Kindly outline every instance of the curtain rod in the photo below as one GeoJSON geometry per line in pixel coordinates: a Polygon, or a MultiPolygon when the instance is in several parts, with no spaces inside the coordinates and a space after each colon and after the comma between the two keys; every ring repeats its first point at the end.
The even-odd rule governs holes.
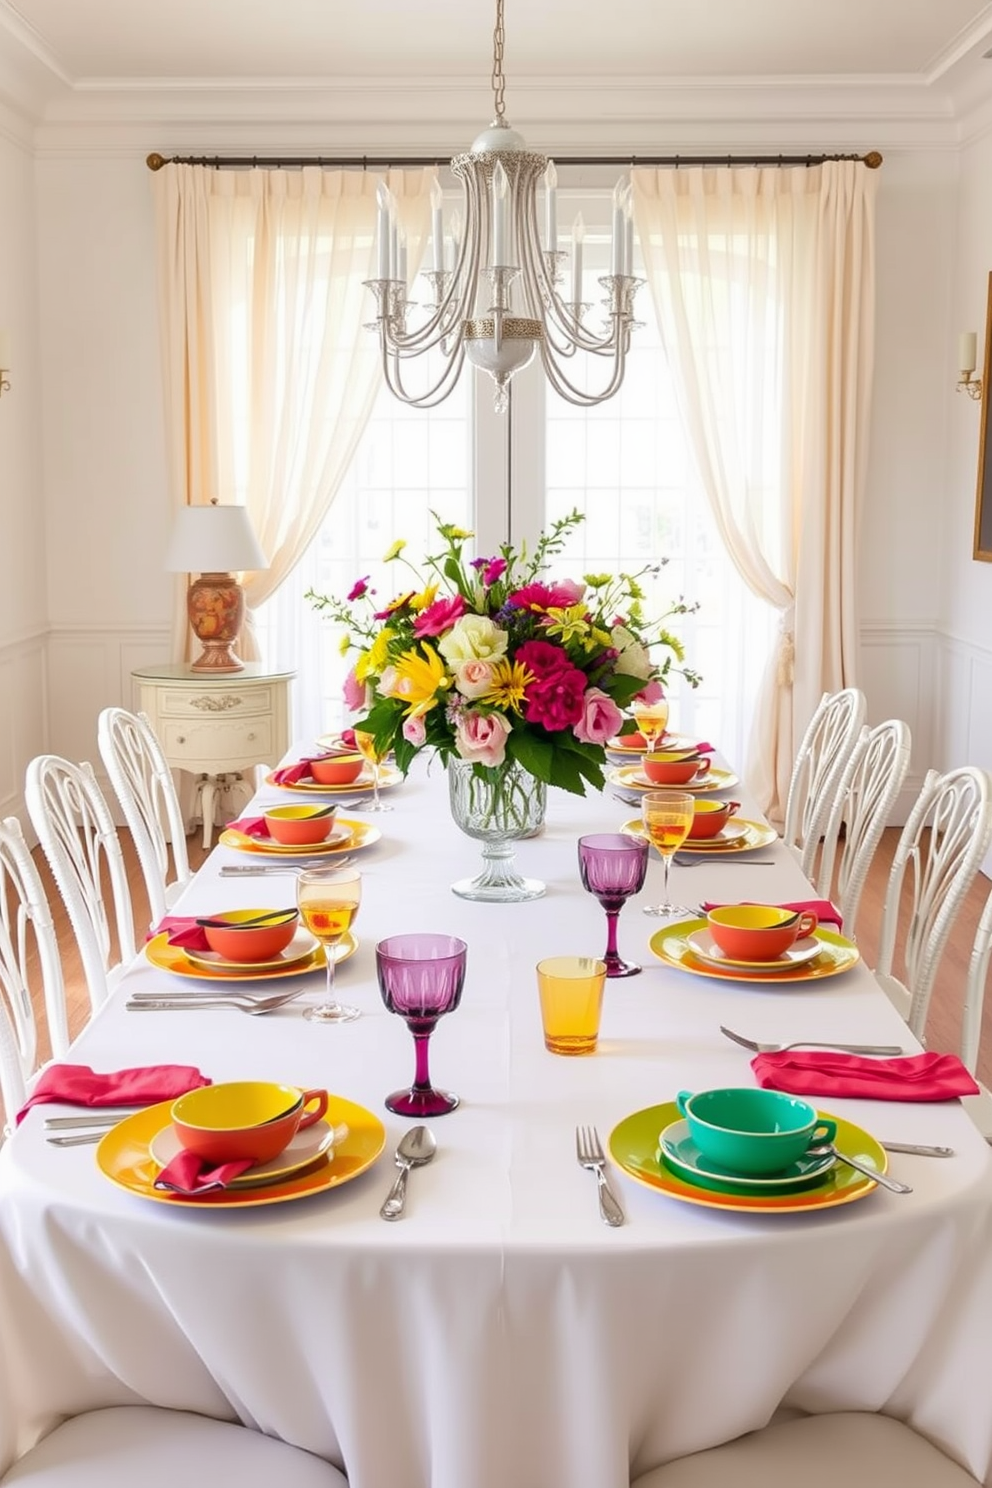
{"type": "MultiPolygon", "coordinates": [[[[827,154],[744,156],[729,154],[714,156],[638,156],[634,154],[619,156],[554,156],[556,165],[593,166],[601,165],[630,167],[643,166],[689,167],[694,166],[731,167],[737,165],[775,167],[798,166],[810,167],[831,161],[855,161],[863,163],[870,169],[879,169],[884,158],[877,150],[864,154],[827,154]]],[[[366,169],[439,166],[447,164],[447,160],[439,156],[415,157],[385,157],[369,156],[347,157],[234,157],[212,156],[165,157],[157,152],[146,157],[147,167],[154,172],[169,164],[201,165],[218,169],[233,168],[301,168],[307,166],[366,169]]]]}

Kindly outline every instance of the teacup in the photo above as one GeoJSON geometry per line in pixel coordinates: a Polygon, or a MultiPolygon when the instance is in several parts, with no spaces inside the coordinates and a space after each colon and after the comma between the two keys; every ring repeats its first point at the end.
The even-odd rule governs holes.
{"type": "Polygon", "coordinates": [[[279,1155],[299,1130],[310,1126],[326,1114],[328,1099],[327,1090],[302,1090],[297,1087],[261,1081],[240,1081],[203,1087],[178,1098],[171,1107],[172,1123],[181,1145],[205,1160],[217,1163],[236,1160],[264,1163],[279,1155]]]}
{"type": "Polygon", "coordinates": [[[763,1175],[782,1171],[798,1160],[810,1146],[835,1141],[836,1122],[820,1116],[814,1107],[802,1099],[781,1092],[751,1088],[725,1088],[694,1093],[680,1091],[675,1102],[688,1125],[691,1138],[701,1153],[722,1167],[747,1175],[763,1175]]]}
{"type": "Polygon", "coordinates": [[[288,805],[269,808],[263,815],[271,837],[283,845],[309,845],[321,843],[327,839],[334,824],[335,808],[310,805],[288,805]]]}
{"type": "Polygon", "coordinates": [[[707,916],[709,931],[715,943],[727,956],[739,961],[770,962],[780,959],[796,940],[810,935],[816,930],[818,922],[816,913],[793,911],[776,906],[757,904],[723,905],[710,911],[707,916]]]}
{"type": "Polygon", "coordinates": [[[685,751],[657,751],[646,753],[643,758],[643,770],[648,779],[654,784],[673,785],[684,785],[696,777],[709,771],[711,763],[709,756],[703,756],[692,750],[685,751]]]}
{"type": "Polygon", "coordinates": [[[316,758],[311,761],[310,768],[312,778],[318,783],[328,785],[347,785],[355,782],[361,773],[365,762],[360,753],[334,755],[323,758],[316,758]]]}
{"type": "Polygon", "coordinates": [[[223,911],[209,917],[217,923],[202,926],[209,947],[228,961],[251,963],[271,960],[289,945],[297,930],[299,917],[298,910],[268,910],[256,908],[223,911]],[[278,918],[273,924],[247,925],[240,922],[260,918],[268,913],[278,918]]]}
{"type": "Polygon", "coordinates": [[[741,803],[736,801],[724,802],[705,798],[694,801],[694,818],[688,834],[689,838],[697,840],[711,838],[717,835],[732,817],[740,808],[741,803]]]}

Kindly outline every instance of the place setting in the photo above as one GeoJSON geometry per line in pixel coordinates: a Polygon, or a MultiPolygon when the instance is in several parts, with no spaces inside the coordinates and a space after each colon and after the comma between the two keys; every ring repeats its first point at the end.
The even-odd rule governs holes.
{"type": "MultiPolygon", "coordinates": [[[[143,948],[146,959],[155,968],[187,980],[212,983],[215,992],[234,983],[263,982],[306,976],[325,967],[328,955],[319,938],[301,922],[298,906],[282,908],[256,907],[218,911],[215,915],[203,917],[172,916],[163,921],[143,948]]],[[[357,941],[349,934],[333,949],[332,960],[346,960],[357,950],[357,941]]],[[[142,999],[165,1001],[176,994],[131,992],[129,1004],[142,999]]]]}
{"type": "MultiPolygon", "coordinates": [[[[736,801],[723,801],[697,796],[693,799],[692,816],[686,835],[678,849],[681,854],[723,856],[743,854],[769,846],[777,840],[777,833],[769,823],[745,819],[737,815],[741,803],[736,801]]],[[[619,830],[632,836],[648,835],[643,816],[624,821],[619,830]]]]}
{"type": "Polygon", "coordinates": [[[391,750],[389,744],[381,748],[371,731],[353,730],[355,749],[338,751],[330,750],[300,759],[293,764],[270,772],[266,777],[266,783],[281,789],[326,796],[371,791],[371,799],[360,808],[365,812],[382,812],[392,810],[391,804],[382,800],[380,792],[401,784],[404,778],[402,771],[386,762],[391,750]]]}
{"type": "Polygon", "coordinates": [[[710,755],[701,753],[696,746],[688,749],[645,752],[639,762],[613,767],[606,772],[607,781],[622,790],[634,793],[653,790],[661,785],[676,787],[693,792],[717,792],[732,788],[739,784],[739,777],[731,770],[711,764],[710,755]]]}
{"type": "Polygon", "coordinates": [[[651,937],[650,950],[664,963],[689,974],[776,987],[818,982],[847,972],[861,960],[858,947],[839,932],[824,928],[815,912],[786,906],[753,903],[713,907],[700,915],[677,921],[651,937]]]}
{"type": "Polygon", "coordinates": [[[338,815],[335,805],[293,804],[266,807],[259,815],[247,816],[231,822],[220,834],[219,845],[247,853],[267,855],[276,858],[314,858],[350,854],[370,846],[381,839],[381,831],[369,823],[338,815]]]}

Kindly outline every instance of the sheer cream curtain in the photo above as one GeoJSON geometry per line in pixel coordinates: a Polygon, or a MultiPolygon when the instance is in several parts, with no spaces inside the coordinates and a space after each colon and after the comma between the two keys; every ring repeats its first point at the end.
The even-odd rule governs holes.
{"type": "MultiPolygon", "coordinates": [[[[297,170],[223,170],[170,164],[153,175],[159,242],[160,301],[171,478],[176,504],[220,501],[245,503],[270,567],[244,577],[249,613],[276,590],[302,556],[329,509],[368,419],[381,379],[377,338],[364,328],[375,312],[363,280],[373,278],[378,174],[309,167],[297,170]]],[[[430,218],[431,170],[394,171],[386,175],[414,269],[421,258],[430,218]]],[[[185,605],[178,595],[174,655],[183,656],[186,642],[185,605]]],[[[248,621],[240,648],[248,660],[258,655],[248,621]]]]}
{"type": "Polygon", "coordinates": [[[648,280],[698,467],[723,540],[745,583],[780,612],[780,636],[757,703],[747,766],[748,780],[772,821],[782,822],[796,743],[823,692],[854,684],[856,671],[855,546],[866,464],[874,340],[874,173],[858,162],[829,162],[811,168],[632,170],[634,213],[648,280]]]}

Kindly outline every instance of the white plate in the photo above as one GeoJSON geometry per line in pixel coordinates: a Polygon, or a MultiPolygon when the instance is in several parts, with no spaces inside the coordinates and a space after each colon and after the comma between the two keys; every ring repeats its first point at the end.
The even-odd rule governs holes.
{"type": "Polygon", "coordinates": [[[716,943],[710,930],[703,929],[689,933],[685,940],[695,955],[716,965],[737,967],[765,972],[790,969],[804,964],[817,956],[823,947],[811,936],[796,941],[781,957],[769,962],[736,959],[726,954],[716,943]]]}
{"type": "MultiPolygon", "coordinates": [[[[345,1124],[332,1128],[321,1118],[312,1125],[297,1133],[281,1154],[267,1163],[255,1165],[228,1183],[227,1187],[248,1188],[278,1181],[314,1162],[333,1146],[342,1143],[348,1134],[348,1128],[345,1124]]],[[[158,1132],[149,1144],[149,1152],[154,1161],[163,1168],[177,1156],[182,1149],[174,1128],[170,1125],[158,1132]]]]}

